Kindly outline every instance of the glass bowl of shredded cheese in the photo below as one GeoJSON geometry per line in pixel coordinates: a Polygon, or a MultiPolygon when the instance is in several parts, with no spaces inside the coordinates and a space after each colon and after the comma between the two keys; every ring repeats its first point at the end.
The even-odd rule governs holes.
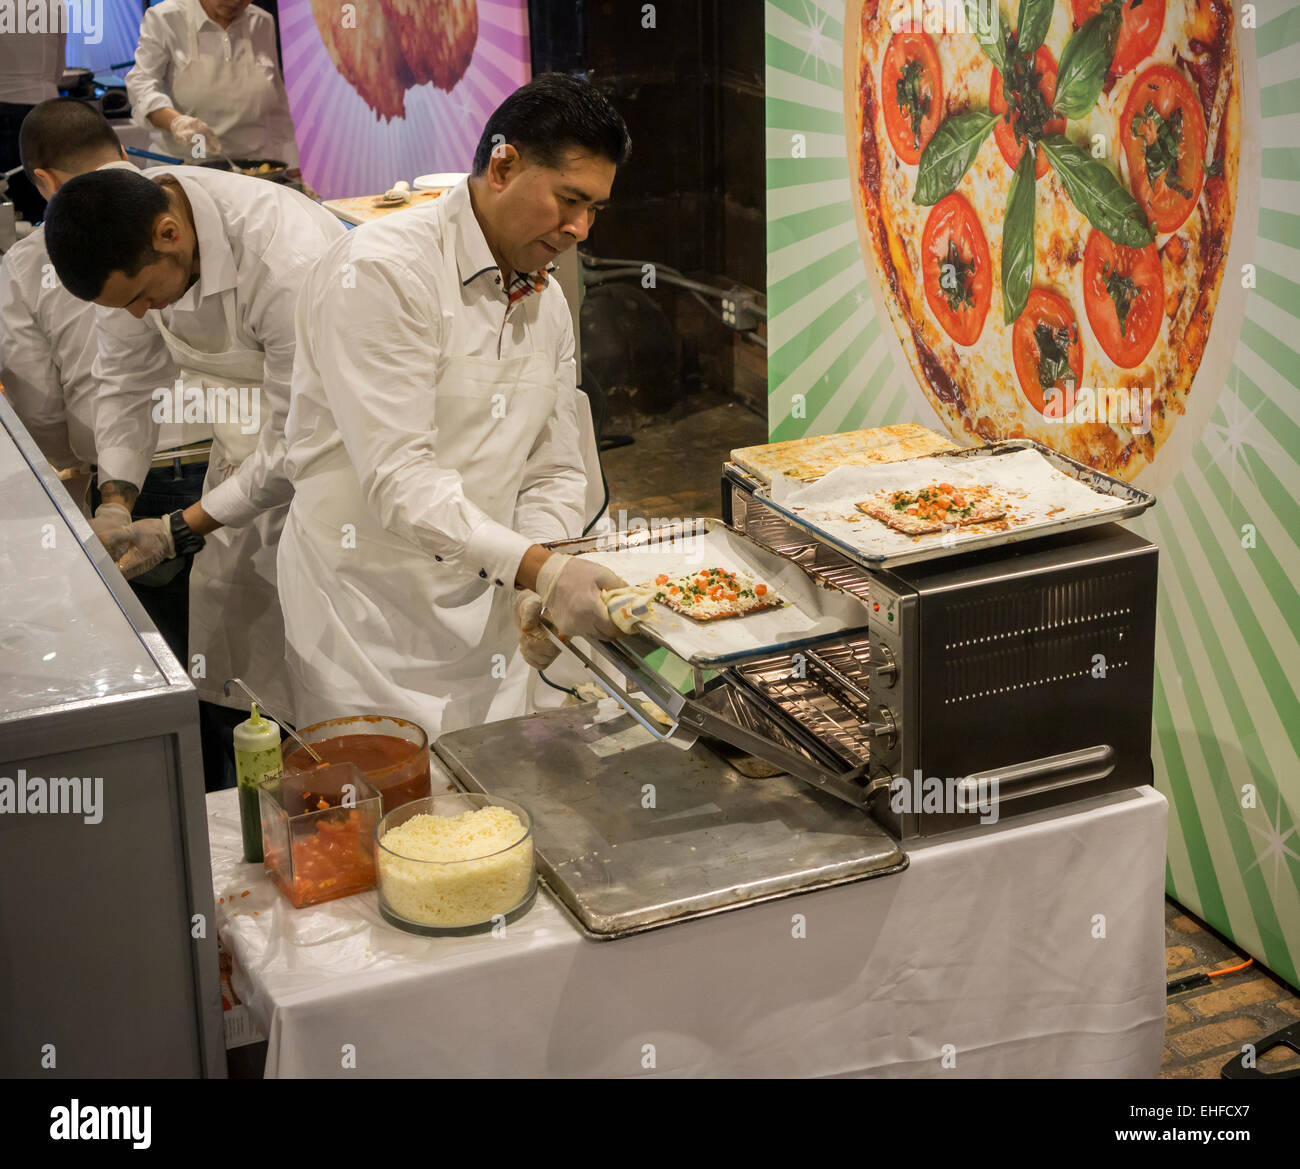
{"type": "Polygon", "coordinates": [[[385,919],[402,929],[421,934],[484,932],[525,912],[536,895],[536,875],[532,817],[524,807],[512,801],[476,793],[449,793],[414,800],[385,815],[376,828],[379,907],[385,919]]]}

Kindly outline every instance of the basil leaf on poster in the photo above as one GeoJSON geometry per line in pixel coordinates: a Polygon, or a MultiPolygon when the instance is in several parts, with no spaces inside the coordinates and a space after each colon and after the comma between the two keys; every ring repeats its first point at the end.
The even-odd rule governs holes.
{"type": "Polygon", "coordinates": [[[1039,142],[1071,201],[1090,223],[1118,245],[1140,249],[1152,242],[1154,236],[1138,203],[1106,166],[1061,134],[1047,134],[1039,142]]]}
{"type": "Polygon", "coordinates": [[[1009,192],[1004,223],[1001,256],[1004,322],[1010,324],[1024,312],[1033,279],[1035,252],[1034,230],[1035,222],[1035,150],[1026,148],[1013,175],[1009,192]]]}
{"type": "Polygon", "coordinates": [[[1110,0],[1075,32],[1066,45],[1060,59],[1055,96],[1053,104],[1057,112],[1068,118],[1080,118],[1086,116],[1096,104],[1113,59],[1122,20],[1122,5],[1119,0],[1110,0]]]}
{"type": "Polygon", "coordinates": [[[948,117],[938,128],[923,152],[919,164],[916,190],[912,199],[919,205],[930,206],[953,191],[973,162],[999,116],[987,111],[977,111],[948,117]]]}
{"type": "Polygon", "coordinates": [[[998,0],[965,0],[968,28],[975,37],[986,55],[1000,71],[1005,71],[1002,23],[998,0]]]}
{"type": "Polygon", "coordinates": [[[1054,7],[1054,0],[1021,0],[1016,31],[1017,51],[1030,58],[1043,43],[1052,19],[1054,7]]]}

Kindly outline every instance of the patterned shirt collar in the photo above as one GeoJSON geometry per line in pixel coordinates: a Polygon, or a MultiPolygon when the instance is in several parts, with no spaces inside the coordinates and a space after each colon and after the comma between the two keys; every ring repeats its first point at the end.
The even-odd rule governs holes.
{"type": "MultiPolygon", "coordinates": [[[[448,219],[456,228],[456,252],[458,271],[463,287],[479,279],[499,275],[499,270],[473,210],[466,177],[459,182],[442,197],[448,201],[448,219]]],[[[552,263],[532,273],[515,273],[507,292],[509,307],[528,296],[545,288],[556,265],[552,263]]]]}

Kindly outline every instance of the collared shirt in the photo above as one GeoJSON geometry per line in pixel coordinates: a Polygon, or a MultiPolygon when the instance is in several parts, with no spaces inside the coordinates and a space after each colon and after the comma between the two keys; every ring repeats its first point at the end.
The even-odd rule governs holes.
{"type": "Polygon", "coordinates": [[[222,524],[241,526],[263,510],[287,502],[293,494],[283,469],[284,427],[294,355],[294,303],[308,269],[346,228],[324,208],[289,187],[206,168],[159,168],[144,172],[151,179],[169,173],[180,182],[193,212],[200,257],[200,278],[173,306],[147,312],[139,321],[124,309],[96,308],[98,348],[93,371],[100,388],[95,412],[100,482],[115,479],[141,485],[158,440],[158,423],[154,419],[154,390],[171,388],[180,373],[158,328],[158,320],[187,345],[208,353],[242,346],[263,351],[265,365],[260,402],[262,427],[257,450],[242,462],[237,472],[203,497],[203,508],[222,524]],[[228,338],[222,294],[234,288],[237,338],[228,338]]]}
{"type": "Polygon", "coordinates": [[[410,541],[454,569],[512,586],[523,554],[530,544],[581,534],[585,478],[579,442],[579,407],[571,317],[560,285],[538,272],[517,280],[519,296],[508,293],[472,207],[466,179],[439,199],[353,230],[323,256],[307,280],[298,308],[298,349],[287,435],[286,467],[295,483],[312,474],[324,457],[344,445],[372,511],[386,530],[410,541]],[[435,425],[438,386],[433,375],[440,356],[514,359],[541,351],[556,371],[556,410],[530,453],[511,527],[492,520],[465,494],[459,473],[438,464],[430,437],[435,425]]]}
{"type": "MultiPolygon", "coordinates": [[[[157,136],[161,133],[148,119],[148,114],[168,106],[207,122],[221,138],[222,152],[231,157],[271,157],[285,160],[291,168],[299,163],[293,123],[277,59],[275,21],[266,10],[251,5],[225,29],[207,16],[198,0],[165,0],[145,10],[132,69],[126,74],[125,83],[131,101],[133,122],[157,136]],[[173,96],[177,76],[188,68],[192,48],[190,21],[196,24],[198,53],[230,60],[248,60],[262,92],[241,95],[247,104],[240,122],[222,122],[203,99],[180,105],[173,96]]],[[[241,98],[224,85],[212,95],[226,105],[241,98]]]]}
{"type": "MultiPolygon", "coordinates": [[[[42,227],[38,227],[8,250],[0,263],[0,385],[47,460],[58,469],[95,463],[94,408],[97,385],[91,373],[96,350],[94,305],[71,295],[58,279],[45,246],[42,227]]],[[[97,169],[138,169],[122,159],[97,169]]]]}
{"type": "Polygon", "coordinates": [[[94,306],[73,296],[59,283],[46,249],[41,226],[9,249],[0,263],[0,380],[5,394],[49,462],[58,469],[95,462],[94,427],[95,382],[91,372],[96,350],[94,306]]]}

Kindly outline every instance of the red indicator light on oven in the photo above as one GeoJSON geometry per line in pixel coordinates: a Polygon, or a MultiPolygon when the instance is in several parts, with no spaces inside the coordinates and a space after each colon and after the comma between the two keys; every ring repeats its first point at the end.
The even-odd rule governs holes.
{"type": "Polygon", "coordinates": [[[873,610],[878,612],[880,608],[878,601],[873,604],[873,610]]]}

